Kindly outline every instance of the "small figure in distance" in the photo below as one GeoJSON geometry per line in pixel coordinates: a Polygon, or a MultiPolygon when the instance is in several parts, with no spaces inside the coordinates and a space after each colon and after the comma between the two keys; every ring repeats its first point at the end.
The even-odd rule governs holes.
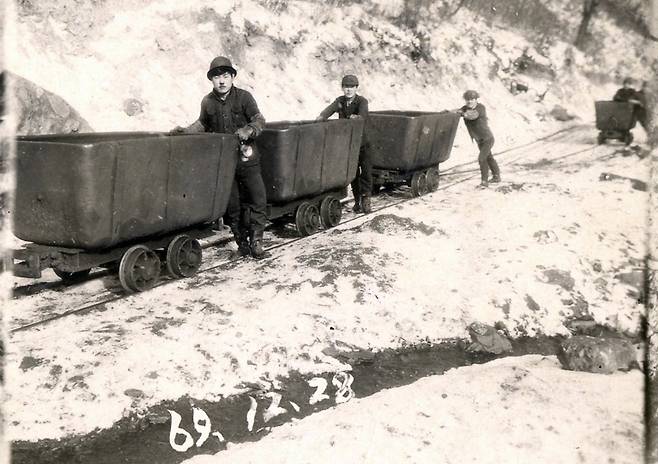
{"type": "Polygon", "coordinates": [[[252,255],[255,259],[266,256],[263,246],[263,234],[267,222],[266,211],[266,190],[261,174],[260,155],[254,140],[264,129],[265,121],[252,94],[233,85],[237,72],[228,57],[218,56],[212,60],[207,75],[213,86],[213,90],[202,99],[199,119],[187,127],[176,126],[170,133],[211,132],[229,134],[237,134],[240,140],[240,155],[231,191],[229,204],[223,221],[231,228],[238,246],[238,251],[243,256],[252,255]]]}
{"type": "Polygon", "coordinates": [[[617,91],[613,97],[613,101],[622,102],[629,102],[634,104],[638,104],[640,103],[637,97],[637,92],[634,88],[634,80],[630,77],[626,77],[623,81],[623,87],[617,90],[617,91]]]}
{"type": "MultiPolygon", "coordinates": [[[[338,113],[339,119],[368,118],[368,100],[362,96],[357,94],[359,83],[358,78],[354,75],[345,75],[340,83],[344,94],[338,97],[320,113],[316,120],[321,121],[326,120],[335,113],[338,113]]],[[[365,130],[364,131],[359,156],[357,175],[351,185],[355,201],[353,212],[362,212],[367,214],[371,212],[372,172],[372,165],[369,142],[365,130]]]]}
{"type": "Polygon", "coordinates": [[[633,104],[633,117],[632,128],[638,120],[646,132],[647,131],[646,110],[646,97],[645,93],[646,87],[646,82],[643,82],[641,89],[638,91],[634,89],[635,80],[630,77],[626,77],[623,82],[623,87],[617,90],[617,91],[613,97],[613,101],[622,102],[627,102],[633,104]]]}
{"type": "Polygon", "coordinates": [[[483,104],[478,102],[479,94],[473,90],[467,90],[463,95],[466,104],[457,110],[456,110],[464,119],[467,129],[472,140],[477,143],[479,150],[478,160],[480,168],[481,178],[481,182],[477,188],[487,188],[489,183],[497,183],[501,181],[500,170],[498,165],[494,158],[491,150],[495,141],[493,134],[489,127],[486,109],[483,104]],[[491,179],[488,178],[490,169],[493,175],[491,179]]]}

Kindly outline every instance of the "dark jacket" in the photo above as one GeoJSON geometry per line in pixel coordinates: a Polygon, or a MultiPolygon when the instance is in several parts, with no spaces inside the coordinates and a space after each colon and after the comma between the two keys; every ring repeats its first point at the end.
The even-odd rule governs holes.
{"type": "Polygon", "coordinates": [[[637,99],[637,92],[632,88],[621,88],[614,94],[613,100],[619,102],[627,102],[631,99],[637,99]]]}
{"type": "MultiPolygon", "coordinates": [[[[478,118],[470,120],[464,117],[465,124],[472,139],[478,142],[493,140],[494,138],[493,134],[490,129],[488,123],[488,119],[485,106],[479,102],[474,109],[478,114],[478,118]]],[[[461,108],[462,113],[470,109],[466,105],[461,108]]]]}
{"type": "MultiPolygon", "coordinates": [[[[368,115],[368,100],[364,97],[360,95],[356,95],[350,104],[347,104],[347,99],[344,95],[337,98],[319,114],[323,119],[327,119],[335,113],[338,113],[339,119],[348,119],[353,115],[357,115],[367,121],[368,115]]],[[[367,144],[367,139],[366,134],[364,129],[362,144],[367,144]]]]}
{"type": "MultiPolygon", "coordinates": [[[[252,139],[258,136],[264,130],[265,120],[250,92],[233,86],[224,100],[214,89],[202,99],[199,119],[206,132],[211,132],[231,134],[235,133],[237,129],[247,126],[253,128],[252,139]]],[[[241,164],[254,164],[258,162],[259,155],[254,144],[254,156],[241,164]]]]}

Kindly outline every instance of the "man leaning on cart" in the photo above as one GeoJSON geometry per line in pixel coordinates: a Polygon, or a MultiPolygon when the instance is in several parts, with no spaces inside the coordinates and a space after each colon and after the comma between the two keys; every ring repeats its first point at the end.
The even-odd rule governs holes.
{"type": "Polygon", "coordinates": [[[238,72],[227,57],[219,56],[212,60],[207,75],[213,86],[213,90],[202,99],[200,115],[196,121],[187,127],[176,126],[171,133],[209,132],[237,134],[241,142],[241,151],[232,188],[230,200],[224,220],[232,230],[241,255],[246,256],[250,254],[257,259],[265,255],[262,242],[264,229],[267,222],[266,211],[266,191],[261,173],[260,158],[254,139],[263,131],[265,120],[250,92],[236,87],[232,84],[238,72]]]}
{"type": "MultiPolygon", "coordinates": [[[[338,113],[339,119],[368,118],[368,100],[364,97],[357,94],[359,83],[358,78],[354,75],[346,75],[342,78],[341,85],[344,94],[337,98],[320,113],[316,120],[321,121],[326,120],[335,113],[338,113]]],[[[362,212],[367,214],[371,212],[372,172],[372,165],[369,141],[364,127],[362,143],[360,148],[357,175],[351,185],[355,200],[353,212],[362,212]]]]}

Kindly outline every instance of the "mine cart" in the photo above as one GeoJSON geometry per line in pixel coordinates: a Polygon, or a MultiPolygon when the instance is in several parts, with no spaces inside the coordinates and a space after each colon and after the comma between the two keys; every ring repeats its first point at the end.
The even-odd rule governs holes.
{"type": "Polygon", "coordinates": [[[360,118],[324,121],[270,122],[256,141],[261,155],[262,173],[267,193],[267,214],[270,221],[294,222],[300,235],[305,236],[315,232],[321,225],[326,228],[333,227],[340,222],[342,211],[341,199],[347,195],[347,187],[356,176],[359,153],[364,123],[360,118]]]}
{"type": "Polygon", "coordinates": [[[616,139],[621,141],[626,145],[630,145],[633,139],[633,135],[630,131],[634,127],[636,122],[635,113],[635,105],[628,102],[602,101],[595,102],[596,122],[596,128],[600,131],[597,138],[598,144],[603,144],[608,139],[616,139]]]}
{"type": "Polygon", "coordinates": [[[381,186],[398,184],[405,182],[411,187],[412,195],[417,196],[437,189],[439,184],[439,163],[446,161],[450,155],[460,117],[457,113],[447,112],[432,112],[388,110],[384,111],[371,111],[365,128],[371,148],[373,171],[373,192],[378,191],[381,186]]]}
{"type": "Polygon", "coordinates": [[[62,279],[74,279],[86,275],[94,266],[118,267],[121,284],[128,291],[141,291],[152,287],[159,278],[162,258],[171,276],[178,277],[193,275],[200,268],[202,253],[198,238],[209,233],[209,224],[223,215],[228,203],[237,161],[239,144],[237,136],[218,134],[189,134],[172,136],[162,133],[131,132],[24,136],[17,138],[17,183],[14,223],[16,236],[30,244],[14,253],[14,271],[16,275],[37,278],[43,269],[52,268],[62,279]]]}

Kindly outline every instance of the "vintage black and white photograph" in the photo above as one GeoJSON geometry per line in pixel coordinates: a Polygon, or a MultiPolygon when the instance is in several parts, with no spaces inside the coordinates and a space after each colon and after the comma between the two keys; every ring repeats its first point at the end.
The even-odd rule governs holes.
{"type": "Polygon", "coordinates": [[[658,463],[658,292],[658,167],[656,97],[658,90],[658,0],[4,0],[1,7],[0,101],[0,464],[133,464],[516,463],[615,464],[658,463]]]}

